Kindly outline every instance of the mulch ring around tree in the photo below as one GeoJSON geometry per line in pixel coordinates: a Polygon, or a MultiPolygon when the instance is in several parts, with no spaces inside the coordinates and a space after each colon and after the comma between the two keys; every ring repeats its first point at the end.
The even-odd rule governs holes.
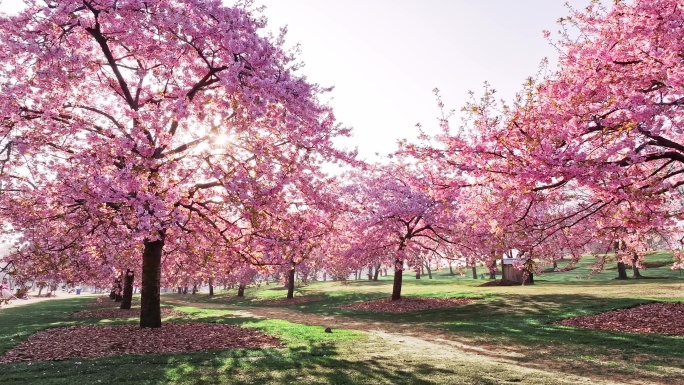
{"type": "Polygon", "coordinates": [[[338,308],[345,309],[364,310],[376,312],[403,313],[432,309],[446,308],[455,307],[472,303],[476,300],[469,298],[403,298],[393,302],[390,297],[382,299],[374,300],[356,303],[341,306],[338,308]]]}
{"type": "Polygon", "coordinates": [[[300,296],[292,299],[282,298],[284,299],[270,300],[260,300],[251,302],[254,304],[262,305],[277,306],[308,303],[316,301],[320,301],[326,299],[325,297],[321,296],[300,296]]]}
{"type": "MultiPolygon", "coordinates": [[[[76,312],[70,315],[71,318],[104,318],[108,319],[115,318],[123,318],[140,317],[140,308],[123,309],[115,308],[103,308],[105,309],[100,309],[76,312]]],[[[185,316],[187,313],[169,308],[161,308],[161,317],[176,316],[185,316]]]]}
{"type": "Polygon", "coordinates": [[[679,336],[684,336],[684,302],[676,302],[674,303],[652,303],[638,306],[633,308],[617,310],[590,316],[575,317],[556,322],[557,325],[569,326],[610,331],[618,331],[638,333],[648,333],[679,336]]]}
{"type": "MultiPolygon", "coordinates": [[[[91,307],[95,307],[110,306],[115,304],[117,305],[121,303],[119,302],[115,302],[111,299],[108,297],[97,297],[88,302],[84,303],[85,306],[91,307]]],[[[133,298],[132,303],[134,305],[138,304],[139,306],[140,302],[139,298],[133,298]]]]}
{"type": "Polygon", "coordinates": [[[0,363],[35,361],[63,360],[75,358],[92,358],[126,354],[146,354],[175,353],[242,348],[257,348],[284,347],[277,338],[263,334],[257,330],[230,325],[202,323],[164,323],[161,328],[151,329],[142,329],[136,325],[112,326],[75,326],[49,329],[38,332],[0,356],[0,363]]]}
{"type": "Polygon", "coordinates": [[[521,286],[521,283],[507,280],[503,279],[499,280],[492,280],[477,286],[482,287],[503,286],[521,286]]]}

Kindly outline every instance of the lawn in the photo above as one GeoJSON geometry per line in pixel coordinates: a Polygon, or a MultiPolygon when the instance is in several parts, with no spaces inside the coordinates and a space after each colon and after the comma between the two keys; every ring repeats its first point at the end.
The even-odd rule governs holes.
{"type": "MultiPolygon", "coordinates": [[[[492,384],[657,383],[678,384],[684,376],[684,337],[593,330],[555,325],[556,321],[575,316],[595,314],[655,301],[684,301],[684,279],[661,263],[669,260],[669,255],[657,252],[646,259],[652,267],[641,271],[649,279],[617,281],[615,269],[590,276],[592,259],[584,258],[573,271],[538,275],[533,286],[479,287],[486,281],[449,275],[448,270],[435,273],[434,279],[405,277],[403,295],[408,297],[473,298],[475,302],[455,308],[427,310],[413,313],[395,314],[338,308],[343,304],[388,297],[391,290],[390,276],[377,281],[321,282],[298,288],[297,296],[315,297],[316,301],[289,305],[266,305],[259,300],[284,298],[287,293],[273,284],[247,289],[246,299],[236,299],[234,290],[213,295],[163,295],[163,303],[188,314],[166,318],[163,322],[194,322],[225,323],[258,329],[283,341],[285,348],[219,350],[179,354],[123,355],[93,359],[0,364],[0,384],[112,384],[121,382],[135,384],[283,384],[492,384]],[[332,327],[332,333],[324,333],[324,326],[332,327]]],[[[135,318],[121,319],[71,318],[70,313],[92,308],[93,298],[48,301],[26,306],[0,310],[0,351],[5,351],[41,329],[73,325],[112,325],[138,322],[135,318]]]]}

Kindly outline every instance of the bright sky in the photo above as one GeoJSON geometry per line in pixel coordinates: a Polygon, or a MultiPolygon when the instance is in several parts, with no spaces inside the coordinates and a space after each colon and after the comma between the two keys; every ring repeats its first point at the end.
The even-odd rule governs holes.
{"type": "MultiPolygon", "coordinates": [[[[415,139],[417,132],[416,123],[420,122],[428,132],[438,132],[436,118],[439,113],[432,90],[436,87],[441,90],[444,102],[449,109],[459,109],[467,102],[469,89],[480,95],[486,80],[498,91],[501,98],[511,99],[527,77],[534,75],[545,56],[554,64],[558,53],[543,36],[543,30],[556,32],[559,28],[555,21],[569,14],[563,0],[352,0],[339,1],[292,0],[258,0],[267,6],[266,14],[272,27],[289,26],[288,41],[301,43],[304,71],[311,81],[335,86],[332,104],[340,121],[355,129],[354,139],[344,143],[350,147],[358,146],[360,155],[370,160],[375,159],[374,153],[386,154],[395,150],[397,138],[415,139]]],[[[579,10],[588,5],[589,0],[570,0],[570,4],[579,10]]]]}
{"type": "MultiPolygon", "coordinates": [[[[325,86],[335,86],[331,103],[343,125],[354,127],[354,139],[339,143],[349,147],[358,147],[361,157],[371,161],[377,159],[374,153],[387,154],[396,149],[396,140],[403,138],[414,139],[417,134],[416,123],[420,122],[428,132],[436,132],[436,118],[439,113],[432,90],[436,87],[440,89],[447,108],[460,109],[467,100],[469,89],[481,94],[483,83],[487,80],[503,99],[511,99],[526,78],[535,74],[542,59],[547,56],[553,64],[558,53],[542,36],[542,30],[558,31],[556,20],[569,14],[562,0],[256,0],[265,6],[270,28],[289,27],[288,44],[301,44],[302,60],[307,65],[303,70],[310,80],[325,86]]],[[[13,12],[21,0],[1,0],[0,11],[13,12]]],[[[569,0],[574,8],[583,8],[590,0],[569,0]]]]}

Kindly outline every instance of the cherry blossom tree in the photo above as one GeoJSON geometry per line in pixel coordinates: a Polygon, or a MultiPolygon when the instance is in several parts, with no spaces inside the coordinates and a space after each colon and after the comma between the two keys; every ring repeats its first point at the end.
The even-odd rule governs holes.
{"type": "MultiPolygon", "coordinates": [[[[36,202],[35,212],[45,208],[45,221],[54,215],[96,218],[86,223],[94,225],[98,218],[110,217],[108,225],[126,228],[128,244],[142,254],[140,327],[161,327],[159,290],[163,255],[174,256],[167,244],[174,247],[190,234],[207,233],[213,243],[230,247],[239,236],[239,211],[251,197],[247,187],[256,177],[271,194],[286,189],[304,190],[322,163],[351,156],[333,148],[331,138],[349,133],[337,125],[329,108],[320,104],[317,97],[324,90],[297,74],[296,53],[283,49],[283,34],[273,37],[262,32],[266,20],[247,1],[228,8],[217,1],[124,0],[76,1],[42,4],[27,0],[28,8],[16,16],[0,17],[0,79],[2,208],[36,202]],[[44,205],[38,196],[51,197],[44,205]]],[[[18,210],[8,210],[6,217],[19,232],[25,219],[18,210]]],[[[61,233],[50,239],[60,243],[61,233]]]]}
{"type": "Polygon", "coordinates": [[[610,243],[630,238],[631,252],[617,252],[618,262],[636,265],[642,236],[672,227],[682,214],[682,186],[684,182],[684,138],[680,125],[683,99],[681,42],[684,35],[684,10],[678,0],[617,1],[608,9],[596,1],[583,11],[572,10],[570,17],[561,19],[563,28],[560,40],[555,42],[560,54],[558,71],[542,73],[538,79],[530,79],[511,105],[497,103],[493,89],[487,87],[482,98],[464,107],[470,117],[460,130],[450,128],[448,113],[441,118],[444,133],[438,138],[439,146],[407,146],[407,151],[466,173],[472,178],[497,190],[497,194],[519,203],[518,210],[508,210],[504,199],[497,199],[502,205],[494,213],[508,211],[514,219],[509,224],[544,214],[529,223],[539,241],[549,237],[569,238],[568,245],[578,251],[588,235],[604,239],[610,243]]]}
{"type": "Polygon", "coordinates": [[[453,230],[450,225],[457,221],[457,201],[445,199],[436,199],[430,193],[430,185],[426,184],[418,170],[407,165],[394,163],[351,175],[349,179],[354,181],[347,188],[345,194],[356,219],[350,223],[354,230],[354,239],[347,252],[348,257],[358,262],[360,266],[365,266],[381,258],[386,263],[394,266],[394,275],[392,300],[400,300],[404,268],[406,264],[410,268],[419,268],[425,255],[441,252],[443,244],[452,242],[453,230]]]}

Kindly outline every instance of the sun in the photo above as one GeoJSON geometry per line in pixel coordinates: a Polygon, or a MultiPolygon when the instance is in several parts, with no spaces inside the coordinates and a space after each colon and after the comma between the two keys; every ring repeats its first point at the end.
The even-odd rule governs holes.
{"type": "Polygon", "coordinates": [[[229,136],[225,134],[221,134],[214,136],[212,143],[215,147],[216,146],[222,147],[229,143],[229,136]]]}

